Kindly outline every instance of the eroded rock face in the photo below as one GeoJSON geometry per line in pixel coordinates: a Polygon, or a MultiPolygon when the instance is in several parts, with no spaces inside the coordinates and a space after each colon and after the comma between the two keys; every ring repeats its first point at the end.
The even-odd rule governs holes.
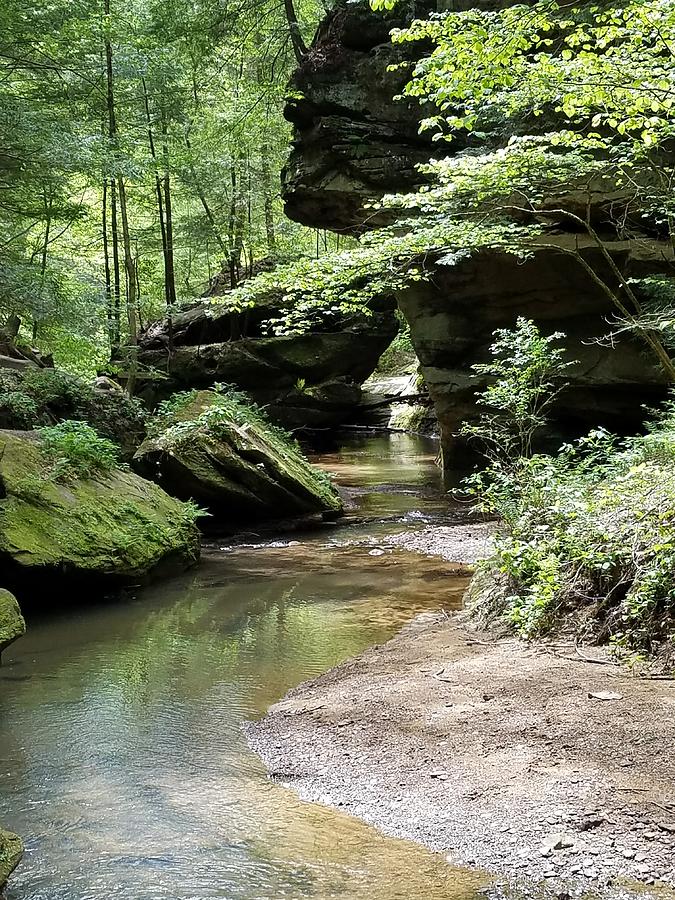
{"type": "Polygon", "coordinates": [[[99,584],[114,586],[138,582],[194,564],[199,557],[199,534],[192,518],[181,504],[156,485],[127,470],[118,469],[108,474],[57,481],[47,475],[48,468],[36,433],[0,432],[0,565],[5,583],[21,598],[36,600],[39,592],[31,593],[32,585],[99,584]]]}
{"type": "Polygon", "coordinates": [[[152,405],[178,391],[212,388],[216,383],[231,384],[244,391],[257,403],[264,407],[272,420],[289,429],[325,427],[349,421],[361,398],[361,384],[374,370],[380,357],[395,335],[397,327],[391,298],[371,316],[336,329],[289,336],[232,338],[234,327],[242,328],[244,323],[233,321],[233,315],[215,313],[205,306],[198,306],[175,317],[173,324],[173,345],[170,352],[168,331],[165,322],[151,326],[141,340],[140,359],[143,367],[155,370],[163,377],[144,381],[140,388],[141,395],[152,405]]]}
{"type": "Polygon", "coordinates": [[[292,519],[318,514],[334,518],[342,512],[342,501],[325,474],[310,464],[289,438],[267,424],[256,414],[248,415],[246,408],[214,392],[198,391],[188,398],[185,404],[171,415],[158,435],[147,439],[136,454],[135,465],[145,475],[156,479],[167,491],[185,500],[190,499],[209,509],[217,525],[226,525],[229,530],[240,529],[243,523],[280,519],[292,519]]]}
{"type": "MultiPolygon", "coordinates": [[[[579,263],[551,248],[524,262],[501,252],[484,252],[453,266],[438,265],[428,258],[424,262],[431,277],[398,294],[399,306],[410,324],[411,337],[441,425],[445,467],[452,468],[466,463],[466,447],[456,437],[461,422],[476,416],[475,394],[482,384],[473,377],[472,364],[487,359],[494,329],[514,327],[518,315],[533,319],[544,333],[565,332],[571,358],[581,361],[570,372],[571,387],[559,397],[547,447],[601,424],[623,433],[639,428],[645,405],[655,404],[666,395],[664,377],[639,343],[623,335],[613,347],[596,342],[609,331],[616,312],[579,263]]],[[[386,21],[370,12],[367,0],[351,3],[339,0],[334,12],[327,16],[307,59],[293,80],[299,96],[288,105],[287,116],[295,125],[293,148],[284,183],[286,209],[290,217],[309,225],[356,231],[379,224],[377,219],[368,219],[362,201],[387,192],[409,191],[421,183],[414,166],[435,154],[446,154],[462,148],[459,140],[451,146],[428,143],[416,133],[421,111],[407,102],[391,101],[406,79],[406,72],[386,72],[387,65],[411,49],[391,48],[387,35],[392,26],[407,24],[390,16],[386,21]]],[[[672,249],[639,241],[612,244],[611,253],[626,277],[667,271],[672,265],[672,249]]],[[[593,219],[602,225],[608,205],[618,198],[602,189],[593,199],[593,219]]],[[[550,243],[571,241],[571,247],[588,245],[581,236],[564,232],[568,224],[561,220],[552,231],[550,243]]],[[[439,9],[500,5],[510,0],[439,0],[439,9]]],[[[610,285],[613,277],[592,246],[583,251],[610,285]]],[[[416,3],[416,15],[424,15],[433,4],[416,3]]]]}
{"type": "MultiPolygon", "coordinates": [[[[487,361],[495,328],[511,328],[520,315],[534,320],[545,334],[564,331],[568,357],[579,362],[568,371],[569,386],[558,396],[547,435],[542,435],[542,448],[557,449],[563,441],[601,425],[622,434],[639,429],[646,406],[654,406],[667,395],[667,383],[661,370],[640,343],[626,336],[616,339],[612,348],[603,339],[616,312],[605,294],[590,283],[582,267],[561,254],[543,251],[525,261],[506,253],[484,252],[451,267],[437,266],[432,281],[415,284],[399,296],[400,307],[410,325],[412,341],[440,423],[445,468],[461,470],[466,460],[466,445],[456,436],[462,421],[476,417],[476,392],[485,384],[470,368],[476,361],[487,361]]],[[[609,246],[627,275],[646,275],[661,265],[659,247],[651,257],[643,246],[618,243],[609,246]]],[[[584,252],[601,273],[602,263],[590,246],[584,252]]]]}
{"type": "Polygon", "coordinates": [[[26,624],[17,601],[13,594],[6,590],[0,588],[0,661],[2,656],[2,652],[16,640],[24,635],[26,631],[26,624]]]}
{"type": "MultiPolygon", "coordinates": [[[[408,190],[425,182],[416,169],[417,164],[428,162],[434,151],[430,137],[418,134],[419,108],[413,100],[394,101],[409,78],[406,70],[391,72],[388,67],[410,58],[411,48],[392,45],[389,39],[390,28],[405,26],[406,20],[396,15],[374,15],[366,2],[338,0],[333,11],[326,17],[302,66],[293,77],[290,94],[297,97],[288,103],[285,114],[295,127],[293,149],[283,176],[286,211],[289,217],[312,227],[357,232],[383,221],[381,215],[363,211],[363,201],[384,193],[408,190]]],[[[435,8],[435,2],[416,3],[418,15],[435,8]]]]}
{"type": "Polygon", "coordinates": [[[24,851],[24,847],[20,838],[13,833],[0,828],[0,893],[2,891],[12,873],[16,868],[22,859],[24,851]]]}

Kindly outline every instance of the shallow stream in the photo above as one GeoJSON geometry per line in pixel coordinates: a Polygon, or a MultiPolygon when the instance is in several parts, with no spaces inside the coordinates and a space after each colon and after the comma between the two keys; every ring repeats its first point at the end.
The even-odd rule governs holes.
{"type": "Polygon", "coordinates": [[[8,900],[160,900],[340,898],[382,900],[474,897],[478,879],[450,868],[442,858],[406,842],[390,839],[341,813],[302,802],[272,780],[246,744],[241,723],[259,716],[292,686],[389,637],[416,613],[457,604],[463,583],[449,578],[441,561],[377,547],[388,533],[412,529],[446,517],[433,443],[400,434],[388,437],[354,437],[316,458],[344,485],[352,508],[347,523],[276,540],[249,537],[236,546],[209,545],[198,569],[118,603],[93,603],[29,621],[29,634],[5,653],[0,674],[0,823],[24,836],[28,851],[8,890],[8,900]]]}

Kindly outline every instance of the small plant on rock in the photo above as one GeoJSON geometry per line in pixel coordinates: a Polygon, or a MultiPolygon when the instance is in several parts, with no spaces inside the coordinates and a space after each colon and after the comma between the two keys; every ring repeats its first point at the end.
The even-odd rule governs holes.
{"type": "Polygon", "coordinates": [[[488,384],[478,396],[478,405],[484,409],[477,422],[465,424],[460,433],[478,443],[485,455],[493,465],[510,467],[520,460],[531,456],[534,438],[547,422],[547,413],[564,386],[562,379],[566,371],[574,363],[564,360],[564,350],[558,344],[565,335],[559,331],[544,337],[534,322],[520,317],[514,330],[501,329],[494,332],[495,340],[491,348],[492,360],[487,363],[476,364],[472,367],[476,374],[488,378],[488,384]]]}
{"type": "Polygon", "coordinates": [[[115,444],[99,435],[92,427],[83,422],[68,420],[54,426],[41,428],[39,432],[42,439],[43,451],[52,464],[50,478],[55,481],[64,480],[74,477],[88,478],[98,474],[106,474],[120,466],[119,449],[115,444]]]}

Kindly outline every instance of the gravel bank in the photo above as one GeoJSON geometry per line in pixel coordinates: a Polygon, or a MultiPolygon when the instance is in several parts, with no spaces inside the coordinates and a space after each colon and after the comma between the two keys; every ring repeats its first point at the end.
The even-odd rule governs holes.
{"type": "MultiPolygon", "coordinates": [[[[445,854],[453,864],[479,867],[517,881],[543,880],[558,893],[613,892],[627,882],[675,887],[675,691],[673,681],[639,680],[612,665],[597,648],[587,653],[598,663],[581,659],[571,644],[531,646],[478,633],[444,615],[426,615],[418,619],[386,645],[375,648],[290,692],[264,719],[247,727],[249,740],[276,778],[292,787],[305,799],[338,807],[395,836],[412,839],[445,854]]],[[[489,527],[478,525],[463,534],[467,559],[458,559],[451,536],[397,535],[400,545],[458,561],[472,562],[466,539],[489,545],[489,527]]]]}

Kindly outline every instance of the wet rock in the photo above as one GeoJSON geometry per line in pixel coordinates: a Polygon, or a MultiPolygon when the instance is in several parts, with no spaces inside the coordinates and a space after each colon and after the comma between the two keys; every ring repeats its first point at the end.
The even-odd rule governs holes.
{"type": "Polygon", "coordinates": [[[0,589],[0,660],[1,662],[2,652],[16,640],[25,634],[26,630],[26,625],[16,598],[8,590],[0,589]]]}
{"type": "Polygon", "coordinates": [[[24,851],[23,843],[19,837],[13,833],[0,828],[0,893],[12,873],[21,861],[24,851]]]}
{"type": "Polygon", "coordinates": [[[170,414],[156,434],[145,441],[134,458],[135,467],[145,475],[155,479],[173,495],[186,500],[190,499],[207,508],[217,522],[238,529],[243,522],[296,518],[316,514],[334,518],[342,513],[342,503],[328,476],[310,464],[290,438],[264,420],[258,412],[215,392],[199,391],[186,396],[184,405],[170,414]]]}

